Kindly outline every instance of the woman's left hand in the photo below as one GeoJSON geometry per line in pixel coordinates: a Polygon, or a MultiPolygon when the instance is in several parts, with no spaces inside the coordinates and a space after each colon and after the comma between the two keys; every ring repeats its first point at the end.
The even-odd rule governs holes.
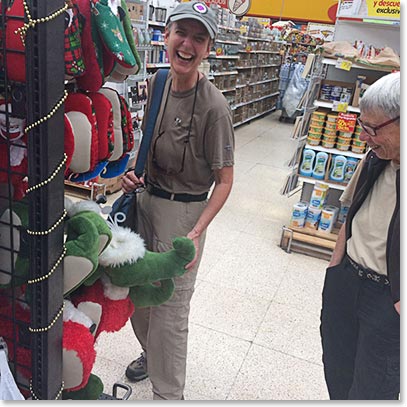
{"type": "Polygon", "coordinates": [[[195,230],[194,228],[192,231],[188,233],[187,237],[193,241],[195,248],[195,255],[192,261],[185,266],[185,269],[189,271],[189,270],[193,268],[196,263],[198,259],[199,249],[199,236],[195,230]]]}

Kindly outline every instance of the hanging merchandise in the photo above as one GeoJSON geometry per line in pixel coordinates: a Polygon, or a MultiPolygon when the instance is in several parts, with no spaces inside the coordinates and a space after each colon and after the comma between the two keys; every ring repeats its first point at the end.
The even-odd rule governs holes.
{"type": "MultiPolygon", "coordinates": [[[[99,398],[103,389],[103,382],[92,372],[96,357],[95,344],[101,332],[117,332],[125,326],[136,307],[159,305],[172,296],[174,288],[173,278],[186,273],[185,266],[194,258],[195,248],[192,241],[185,237],[174,238],[173,249],[162,253],[154,253],[145,249],[145,244],[139,235],[126,228],[118,226],[115,219],[108,223],[103,217],[99,205],[92,201],[83,201],[75,203],[66,198],[67,219],[65,223],[66,237],[63,254],[60,258],[64,265],[64,275],[63,288],[64,301],[59,316],[63,316],[63,331],[62,342],[63,346],[62,369],[64,386],[62,397],[66,399],[86,400],[99,398]]],[[[31,336],[19,338],[18,345],[25,339],[26,346],[14,346],[12,342],[13,334],[12,318],[8,318],[12,310],[12,303],[0,301],[0,333],[5,339],[13,358],[17,357],[20,362],[17,368],[18,374],[28,380],[31,376],[31,336]]],[[[23,298],[26,292],[23,288],[33,282],[28,279],[29,267],[22,270],[19,265],[26,263],[22,246],[13,266],[22,271],[18,283],[23,298]]],[[[27,227],[27,206],[25,201],[15,204],[8,218],[19,219],[22,228],[27,227]]],[[[30,311],[19,302],[16,306],[20,319],[30,323],[30,311]]],[[[14,241],[19,241],[19,230],[15,230],[14,241]]],[[[4,250],[0,254],[7,255],[4,250]]]]}
{"type": "Polygon", "coordinates": [[[7,349],[7,344],[1,336],[0,338],[0,400],[8,401],[15,400],[25,400],[25,399],[19,390],[17,386],[8,364],[7,349]]]}
{"type": "Polygon", "coordinates": [[[70,9],[65,12],[65,21],[66,25],[65,32],[65,71],[66,79],[69,80],[84,74],[85,70],[85,66],[82,53],[81,35],[83,22],[83,18],[79,11],[78,5],[73,2],[70,9]]]}
{"type": "Polygon", "coordinates": [[[289,117],[291,117],[295,114],[300,101],[302,98],[306,90],[308,85],[308,81],[302,77],[302,74],[304,69],[304,65],[300,63],[295,64],[293,74],[286,91],[282,100],[282,105],[286,112],[289,117]]]}

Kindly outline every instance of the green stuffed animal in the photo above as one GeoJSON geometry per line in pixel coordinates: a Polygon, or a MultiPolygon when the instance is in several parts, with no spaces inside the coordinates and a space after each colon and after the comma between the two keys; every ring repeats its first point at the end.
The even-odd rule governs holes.
{"type": "MultiPolygon", "coordinates": [[[[100,379],[91,372],[95,357],[91,336],[96,341],[101,332],[117,332],[126,324],[136,307],[154,306],[162,304],[170,298],[174,291],[174,277],[183,275],[186,271],[185,266],[196,256],[193,241],[185,237],[174,238],[173,249],[163,253],[156,253],[146,250],[143,239],[128,228],[121,227],[113,223],[103,221],[110,227],[111,235],[109,242],[98,256],[98,265],[95,271],[83,273],[89,275],[69,293],[70,303],[69,308],[74,317],[64,316],[64,334],[63,365],[70,367],[64,370],[63,376],[66,387],[62,398],[77,400],[98,398],[103,390],[100,379]],[[80,339],[77,343],[66,337],[79,336],[87,343],[85,353],[80,339]],[[92,329],[92,336],[87,332],[92,329]],[[83,321],[77,326],[78,321],[83,321]]],[[[85,228],[93,235],[88,237],[93,244],[88,246],[93,253],[82,252],[82,258],[93,258],[89,265],[85,262],[87,269],[93,268],[93,260],[97,245],[94,240],[103,235],[101,225],[98,232],[89,226],[85,228]]],[[[90,203],[86,204],[86,211],[82,202],[70,208],[69,213],[74,214],[70,219],[79,218],[84,215],[89,218],[90,203]]],[[[82,240],[79,249],[87,247],[82,240]]],[[[69,274],[70,270],[65,269],[65,274],[69,274]]]]}

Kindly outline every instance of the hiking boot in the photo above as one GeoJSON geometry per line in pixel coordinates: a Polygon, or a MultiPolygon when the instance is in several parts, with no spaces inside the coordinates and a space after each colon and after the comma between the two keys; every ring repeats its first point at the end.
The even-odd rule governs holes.
{"type": "Polygon", "coordinates": [[[140,356],[140,357],[130,363],[127,368],[125,374],[127,378],[131,381],[135,381],[136,382],[141,381],[147,378],[148,377],[147,368],[147,361],[145,357],[145,353],[143,352],[140,356]]]}

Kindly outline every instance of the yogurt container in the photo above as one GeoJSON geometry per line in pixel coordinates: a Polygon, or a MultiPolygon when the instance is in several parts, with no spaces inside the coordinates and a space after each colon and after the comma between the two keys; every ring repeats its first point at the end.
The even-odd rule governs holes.
{"type": "Polygon", "coordinates": [[[343,151],[348,151],[350,146],[350,142],[349,144],[342,144],[337,142],[335,146],[338,150],[343,151]]]}
{"type": "Polygon", "coordinates": [[[359,147],[364,147],[366,146],[366,142],[364,141],[362,141],[358,139],[353,139],[352,144],[353,145],[359,147]]]}
{"type": "Polygon", "coordinates": [[[335,114],[328,114],[327,117],[327,121],[329,122],[336,123],[337,119],[338,116],[335,114]]]}
{"type": "Polygon", "coordinates": [[[358,146],[352,145],[351,147],[351,151],[355,153],[362,154],[365,152],[365,146],[361,147],[363,146],[358,146]]]}
{"type": "Polygon", "coordinates": [[[325,148],[333,148],[335,144],[335,139],[331,139],[333,140],[322,140],[321,145],[325,148]]]}
{"type": "Polygon", "coordinates": [[[326,121],[325,124],[325,128],[328,129],[336,131],[336,122],[334,122],[326,121]]]}
{"type": "Polygon", "coordinates": [[[310,125],[309,130],[311,132],[315,133],[322,134],[323,128],[322,126],[318,126],[310,125]]]}
{"type": "Polygon", "coordinates": [[[313,119],[315,118],[317,120],[325,120],[327,115],[325,112],[320,111],[316,111],[312,113],[311,118],[313,119]]]}
{"type": "Polygon", "coordinates": [[[353,133],[351,132],[345,132],[339,131],[339,134],[337,134],[341,137],[345,138],[349,138],[349,139],[351,138],[353,133]]]}

